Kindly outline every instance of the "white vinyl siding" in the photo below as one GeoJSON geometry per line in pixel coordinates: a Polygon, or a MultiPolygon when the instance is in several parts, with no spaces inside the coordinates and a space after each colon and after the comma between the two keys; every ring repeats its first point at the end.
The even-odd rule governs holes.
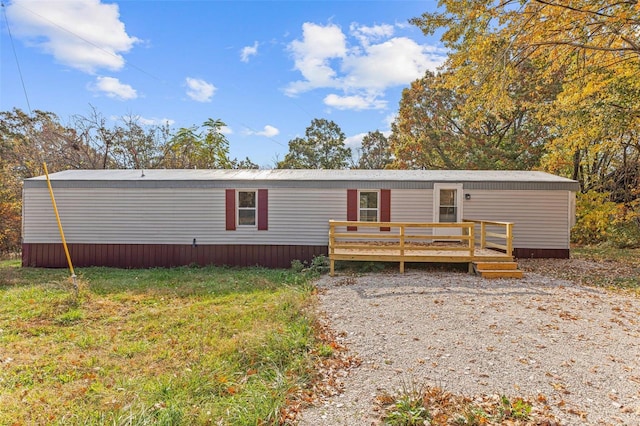
{"type": "Polygon", "coordinates": [[[433,218],[433,190],[429,189],[411,189],[407,190],[391,190],[391,220],[394,222],[431,222],[433,218]]]}
{"type": "MultiPolygon", "coordinates": [[[[204,189],[189,190],[159,189],[117,189],[107,188],[93,189],[62,188],[54,190],[57,204],[66,239],[70,243],[134,244],[161,243],[191,244],[195,237],[200,242],[211,235],[211,228],[216,224],[224,230],[225,214],[224,191],[219,191],[214,195],[213,191],[204,189]]],[[[60,238],[48,191],[44,189],[25,189],[24,208],[25,223],[23,239],[25,243],[36,242],[42,243],[59,242],[60,238]]]]}
{"type": "Polygon", "coordinates": [[[464,201],[464,217],[470,219],[479,219],[510,222],[514,223],[514,247],[521,248],[569,249],[570,228],[568,211],[570,211],[568,191],[507,190],[499,191],[477,190],[464,190],[472,199],[464,201]]]}
{"type": "MultiPolygon", "coordinates": [[[[391,216],[392,222],[423,222],[428,223],[433,221],[433,189],[426,189],[420,190],[413,189],[409,190],[391,190],[391,216]]],[[[407,230],[407,235],[432,235],[432,228],[411,228],[407,230]]],[[[397,229],[392,229],[393,232],[397,232],[397,229]]]]}
{"type": "MultiPolygon", "coordinates": [[[[328,241],[328,221],[332,219],[342,221],[346,220],[347,204],[347,190],[341,188],[331,189],[309,188],[267,188],[269,200],[268,214],[269,230],[257,232],[254,227],[240,227],[234,232],[225,231],[225,190],[217,188],[144,189],[140,188],[53,188],[68,243],[127,244],[192,244],[194,237],[199,244],[327,245],[328,241]]],[[[472,197],[463,201],[465,218],[514,222],[514,248],[568,249],[572,192],[560,190],[463,190],[472,197]]],[[[23,208],[23,243],[58,243],[60,238],[47,188],[25,188],[23,208]]],[[[391,194],[391,221],[396,222],[433,222],[433,189],[392,189],[391,194]]]]}
{"type": "MultiPolygon", "coordinates": [[[[328,243],[328,219],[346,220],[346,191],[342,189],[269,189],[269,231],[256,232],[255,227],[239,227],[232,234],[225,230],[225,193],[223,189],[117,189],[109,188],[91,189],[61,188],[54,191],[67,241],[71,243],[131,244],[191,244],[195,238],[198,244],[274,244],[323,245],[328,243]]],[[[25,190],[24,207],[24,233],[23,238],[25,243],[52,243],[61,241],[47,189],[30,188],[25,190]]]]}

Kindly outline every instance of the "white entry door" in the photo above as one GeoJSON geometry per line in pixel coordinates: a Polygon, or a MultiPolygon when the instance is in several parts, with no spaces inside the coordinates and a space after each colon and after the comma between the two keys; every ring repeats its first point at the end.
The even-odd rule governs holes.
{"type": "MultiPolygon", "coordinates": [[[[439,223],[453,223],[462,221],[463,191],[463,184],[454,184],[434,183],[434,210],[433,214],[434,222],[439,223]]],[[[457,235],[461,234],[461,228],[453,228],[440,227],[434,228],[433,235],[457,235]]]]}

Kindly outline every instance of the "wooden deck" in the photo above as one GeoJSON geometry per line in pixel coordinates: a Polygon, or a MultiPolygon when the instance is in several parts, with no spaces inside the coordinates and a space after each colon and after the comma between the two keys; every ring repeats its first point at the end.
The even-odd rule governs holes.
{"type": "Polygon", "coordinates": [[[404,273],[405,262],[468,263],[471,272],[473,262],[512,262],[512,227],[510,223],[469,220],[459,223],[406,223],[384,222],[348,222],[330,221],[329,244],[330,274],[334,274],[336,261],[374,261],[399,262],[400,272],[404,273]],[[476,241],[476,224],[480,229],[480,238],[476,241]],[[494,228],[503,228],[505,232],[496,232],[494,228]],[[505,242],[497,241],[502,238],[505,242]]]}

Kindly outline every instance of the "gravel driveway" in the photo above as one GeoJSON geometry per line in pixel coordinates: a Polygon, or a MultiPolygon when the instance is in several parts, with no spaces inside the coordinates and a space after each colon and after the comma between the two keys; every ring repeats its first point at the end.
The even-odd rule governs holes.
{"type": "Polygon", "coordinates": [[[343,344],[363,362],[344,379],[344,393],[323,400],[303,411],[299,419],[299,425],[362,425],[379,424],[378,415],[375,411],[375,397],[385,392],[391,393],[411,382],[440,387],[447,391],[467,396],[492,395],[521,396],[547,408],[564,425],[640,425],[640,300],[635,297],[582,286],[530,272],[521,280],[488,280],[460,272],[438,272],[421,270],[399,274],[380,273],[357,276],[322,277],[317,284],[321,288],[319,307],[343,344]]]}

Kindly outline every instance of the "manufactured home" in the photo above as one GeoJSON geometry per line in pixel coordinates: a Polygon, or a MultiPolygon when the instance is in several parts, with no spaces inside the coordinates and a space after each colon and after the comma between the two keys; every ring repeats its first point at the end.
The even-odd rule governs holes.
{"type": "MultiPolygon", "coordinates": [[[[292,260],[310,261],[315,255],[328,255],[330,221],[381,223],[374,231],[384,236],[394,224],[454,224],[469,221],[488,221],[513,224],[509,249],[516,258],[537,257],[568,258],[569,254],[570,229],[574,223],[575,194],[580,188],[576,181],[541,172],[515,171],[330,170],[71,170],[50,174],[50,180],[71,256],[76,266],[98,265],[131,268],[162,267],[197,264],[280,267],[289,267],[292,260]]],[[[23,266],[65,267],[66,261],[46,179],[41,176],[25,180],[23,190],[23,266]]],[[[422,230],[436,240],[441,232],[451,234],[451,228],[434,225],[422,230]]],[[[344,231],[357,237],[364,227],[346,226],[344,231]]]]}

